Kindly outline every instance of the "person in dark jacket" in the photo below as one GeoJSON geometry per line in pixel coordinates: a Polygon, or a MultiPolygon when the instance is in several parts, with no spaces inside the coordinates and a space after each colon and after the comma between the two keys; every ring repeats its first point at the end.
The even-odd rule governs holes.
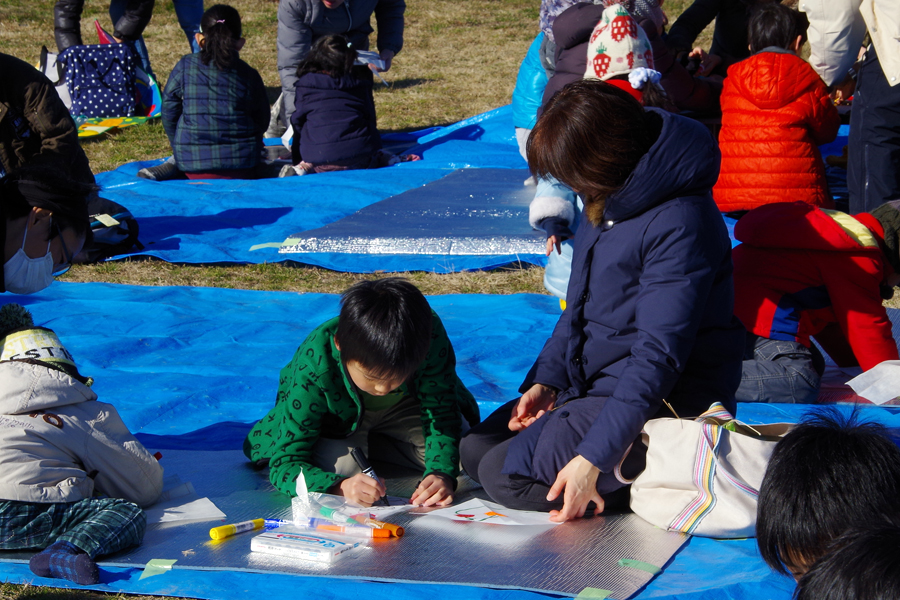
{"type": "Polygon", "coordinates": [[[15,57],[0,52],[0,73],[4,74],[0,80],[0,177],[26,165],[42,165],[61,170],[78,181],[92,185],[95,181],[87,158],[78,141],[76,125],[50,80],[31,65],[15,57]]]}
{"type": "Polygon", "coordinates": [[[389,70],[393,58],[403,47],[405,0],[281,0],[278,7],[277,67],[281,78],[284,113],[283,118],[286,123],[295,105],[294,92],[297,79],[296,73],[299,65],[309,52],[313,42],[324,35],[333,34],[344,34],[357,50],[369,50],[369,35],[374,31],[370,23],[370,17],[374,14],[378,30],[376,45],[381,58],[385,63],[384,71],[389,70]]]}
{"type": "Polygon", "coordinates": [[[197,34],[201,53],[185,55],[173,68],[163,93],[162,114],[163,125],[172,147],[177,167],[192,179],[213,178],[246,179],[255,177],[255,170],[261,159],[263,133],[268,125],[269,111],[265,87],[259,73],[240,59],[238,54],[244,43],[240,17],[237,10],[227,5],[215,5],[205,12],[201,21],[201,33],[197,34]]]}
{"type": "Polygon", "coordinates": [[[296,93],[296,108],[290,120],[293,128],[292,157],[293,167],[285,165],[280,176],[302,175],[317,172],[384,167],[404,160],[419,160],[417,155],[396,156],[382,149],[372,92],[372,81],[365,67],[354,66],[357,54],[343,35],[328,35],[318,39],[307,56],[298,67],[296,93]]]}
{"type": "Polygon", "coordinates": [[[583,80],[569,85],[551,100],[532,133],[528,145],[529,164],[535,177],[554,176],[586,199],[583,220],[576,233],[566,309],[521,387],[522,397],[503,406],[462,439],[462,466],[496,501],[513,508],[551,511],[551,521],[563,521],[583,515],[592,502],[599,514],[608,500],[627,500],[625,485],[643,469],[646,449],[640,442],[640,431],[648,419],[664,416],[696,417],[716,401],[733,411],[734,393],[740,381],[744,330],[733,314],[734,301],[730,239],[710,192],[718,174],[719,154],[714,140],[702,124],[658,109],[645,109],[628,93],[596,80],[583,80]]]}
{"type": "Polygon", "coordinates": [[[686,52],[703,60],[700,69],[700,75],[716,74],[725,77],[728,67],[750,55],[747,33],[751,11],[755,5],[770,2],[775,0],[694,0],[693,4],[684,11],[670,28],[665,41],[677,56],[686,52]],[[712,45],[708,53],[700,48],[692,48],[699,34],[715,19],[712,45]]]}

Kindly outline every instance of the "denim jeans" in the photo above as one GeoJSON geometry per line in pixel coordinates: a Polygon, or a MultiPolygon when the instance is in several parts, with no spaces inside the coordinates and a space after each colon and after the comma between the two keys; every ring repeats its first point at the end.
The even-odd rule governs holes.
{"type": "Polygon", "coordinates": [[[814,403],[818,395],[821,376],[824,371],[824,358],[819,350],[813,345],[809,348],[798,342],[792,341],[773,340],[747,333],[741,382],[736,394],[736,401],[741,402],[799,403],[814,403]]]}

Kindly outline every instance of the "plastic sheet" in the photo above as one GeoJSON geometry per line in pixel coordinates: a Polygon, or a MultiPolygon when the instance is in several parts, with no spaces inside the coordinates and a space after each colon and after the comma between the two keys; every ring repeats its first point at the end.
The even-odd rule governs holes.
{"type": "Polygon", "coordinates": [[[279,251],[283,254],[300,254],[310,252],[336,252],[356,254],[457,255],[541,255],[544,250],[546,235],[531,228],[528,222],[529,205],[534,195],[534,188],[524,186],[523,181],[530,175],[526,169],[459,169],[438,180],[366,207],[343,219],[320,228],[293,234],[279,251]]]}

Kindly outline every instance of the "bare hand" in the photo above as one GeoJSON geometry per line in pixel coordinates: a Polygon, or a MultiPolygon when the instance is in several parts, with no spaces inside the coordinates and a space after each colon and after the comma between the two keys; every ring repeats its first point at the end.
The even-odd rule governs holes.
{"type": "Polygon", "coordinates": [[[541,384],[535,384],[521,397],[513,409],[508,426],[511,431],[522,431],[552,408],[556,400],[556,392],[550,388],[541,384]]]}
{"type": "Polygon", "coordinates": [[[411,498],[412,505],[431,506],[446,506],[452,503],[453,499],[453,493],[451,484],[446,478],[433,474],[428,474],[417,487],[411,498]]]}
{"type": "Polygon", "coordinates": [[[372,505],[386,493],[386,489],[382,480],[376,480],[369,476],[361,473],[343,480],[338,485],[338,494],[343,496],[352,501],[367,507],[372,505]]]}
{"type": "Polygon", "coordinates": [[[704,76],[708,76],[715,68],[721,64],[723,59],[717,55],[708,54],[706,51],[699,47],[692,50],[689,54],[689,58],[699,57],[701,61],[700,67],[696,75],[704,76]]]}
{"type": "Polygon", "coordinates": [[[562,510],[554,510],[550,512],[550,520],[554,522],[562,522],[581,517],[585,514],[588,505],[592,500],[596,506],[594,512],[595,516],[603,512],[605,505],[604,501],[596,490],[596,482],[601,471],[581,455],[576,455],[559,473],[547,496],[547,501],[554,501],[564,489],[564,504],[562,510]]]}
{"type": "Polygon", "coordinates": [[[385,72],[390,69],[392,64],[392,60],[395,55],[394,51],[388,50],[381,50],[379,53],[380,58],[384,63],[384,68],[380,69],[374,65],[370,64],[368,65],[371,70],[375,72],[385,72]]]}
{"type": "Polygon", "coordinates": [[[832,93],[832,98],[837,105],[848,103],[850,97],[854,94],[856,82],[853,78],[847,76],[842,82],[834,86],[832,93]]]}
{"type": "Polygon", "coordinates": [[[555,246],[557,254],[561,255],[561,245],[562,239],[555,235],[552,235],[547,238],[546,247],[546,256],[550,256],[555,246]]]}

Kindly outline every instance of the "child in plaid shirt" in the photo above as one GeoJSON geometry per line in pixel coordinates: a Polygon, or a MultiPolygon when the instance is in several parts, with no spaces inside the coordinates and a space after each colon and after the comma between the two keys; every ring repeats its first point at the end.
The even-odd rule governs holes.
{"type": "Polygon", "coordinates": [[[201,31],[195,35],[201,49],[200,53],[185,55],[173,68],[163,93],[162,106],[163,125],[170,142],[178,169],[184,172],[189,179],[251,179],[256,177],[255,169],[261,160],[263,145],[262,137],[268,125],[270,116],[265,86],[258,72],[239,58],[239,52],[244,45],[240,15],[234,7],[218,4],[207,10],[201,20],[201,31]]]}
{"type": "Polygon", "coordinates": [[[94,558],[141,543],[147,521],[141,507],[156,502],[162,490],[163,471],[156,459],[134,438],[111,405],[96,401],[97,395],[88,387],[93,381],[80,375],[71,357],[52,330],[32,325],[31,315],[19,305],[9,304],[0,309],[0,550],[44,549],[30,559],[30,570],[40,577],[61,578],[83,585],[99,583],[99,571],[94,558]]]}

